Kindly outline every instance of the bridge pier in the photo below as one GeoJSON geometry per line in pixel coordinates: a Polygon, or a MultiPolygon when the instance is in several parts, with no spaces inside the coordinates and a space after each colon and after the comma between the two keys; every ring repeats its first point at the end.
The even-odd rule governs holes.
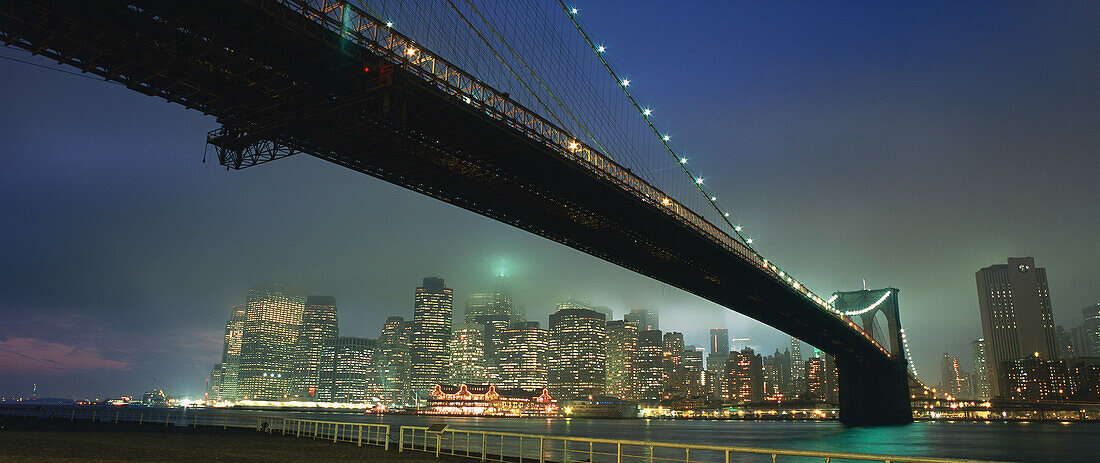
{"type": "Polygon", "coordinates": [[[846,425],[858,426],[889,425],[912,423],[912,414],[906,361],[902,360],[880,359],[870,360],[839,356],[836,360],[839,388],[839,403],[840,421],[846,425]]]}

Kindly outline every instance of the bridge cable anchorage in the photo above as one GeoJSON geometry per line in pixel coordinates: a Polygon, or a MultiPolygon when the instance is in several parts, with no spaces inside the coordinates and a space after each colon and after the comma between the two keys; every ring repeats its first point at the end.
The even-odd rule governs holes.
{"type": "MultiPolygon", "coordinates": [[[[598,149],[606,155],[614,160],[614,158],[608,150],[601,145],[599,141],[588,129],[584,124],[580,122],[572,112],[560,100],[557,96],[542,80],[528,64],[513,48],[508,42],[482,14],[476,6],[469,0],[463,0],[466,4],[501,42],[508,50],[524,67],[528,72],[540,85],[569,116],[596,145],[598,149]]],[[[454,8],[454,5],[451,0],[446,1],[454,8]]],[[[564,125],[558,120],[559,125],[564,125]]]]}
{"type": "MultiPolygon", "coordinates": [[[[580,24],[578,18],[578,9],[567,7],[562,0],[557,0],[558,4],[568,17],[573,25],[628,99],[636,110],[641,114],[654,135],[658,136],[664,148],[677,162],[685,174],[689,176],[698,190],[717,213],[723,222],[727,224],[742,241],[743,245],[758,259],[762,259],[767,262],[751,245],[754,240],[743,235],[741,225],[735,225],[729,220],[730,214],[718,207],[716,197],[708,194],[703,187],[703,178],[695,175],[687,168],[687,158],[679,156],[670,145],[670,136],[661,133],[653,123],[651,117],[653,112],[651,108],[641,106],[629,91],[630,80],[618,75],[610,65],[606,57],[606,47],[595,43],[580,24]]],[[[803,294],[811,300],[839,316],[843,316],[836,309],[812,292],[807,289],[803,294]]],[[[800,292],[804,286],[792,278],[786,277],[787,282],[792,284],[800,292]]],[[[774,272],[779,270],[773,263],[770,267],[774,272]]],[[[857,331],[864,331],[856,327],[857,331]]]]}

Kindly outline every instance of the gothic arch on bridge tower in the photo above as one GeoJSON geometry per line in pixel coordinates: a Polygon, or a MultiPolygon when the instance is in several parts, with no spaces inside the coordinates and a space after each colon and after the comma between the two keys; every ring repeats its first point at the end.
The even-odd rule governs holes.
{"type": "Polygon", "coordinates": [[[883,288],[881,289],[833,293],[834,301],[834,307],[846,316],[857,322],[875,339],[880,341],[885,339],[891,356],[898,359],[905,359],[905,353],[900,322],[900,314],[898,300],[898,295],[900,291],[896,288],[883,288]],[[876,319],[885,319],[885,333],[878,332],[882,327],[875,323],[876,319]]]}

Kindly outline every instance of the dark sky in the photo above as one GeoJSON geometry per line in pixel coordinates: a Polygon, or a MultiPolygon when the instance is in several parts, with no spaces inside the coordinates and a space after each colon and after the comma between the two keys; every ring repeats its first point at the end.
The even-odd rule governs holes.
{"type": "MultiPolygon", "coordinates": [[[[922,378],[937,384],[940,354],[951,351],[970,367],[969,342],[981,335],[973,272],[1012,256],[1032,256],[1047,269],[1056,323],[1069,327],[1081,323],[1081,308],[1096,303],[1100,271],[1100,186],[1100,6],[1095,2],[916,2],[912,3],[640,2],[579,4],[589,32],[615,52],[615,66],[630,73],[635,92],[660,109],[661,126],[673,128],[714,191],[732,203],[764,255],[786,267],[818,294],[869,287],[899,287],[903,322],[922,378]]],[[[343,334],[376,337],[386,315],[412,316],[412,291],[424,276],[441,276],[456,292],[456,306],[488,283],[496,267],[508,267],[518,302],[543,326],[556,301],[574,297],[614,308],[617,317],[634,307],[660,311],[662,329],[683,331],[687,342],[704,346],[707,328],[724,326],[766,353],[786,344],[785,335],[714,304],[540,238],[311,157],[301,156],[236,173],[202,160],[206,131],[217,127],[212,118],[113,85],[0,59],[0,396],[25,395],[36,381],[43,396],[127,395],[158,386],[180,394],[196,394],[219,355],[225,318],[251,286],[279,280],[306,293],[337,297],[343,334]]],[[[0,55],[52,66],[51,62],[5,47],[0,55]]]]}

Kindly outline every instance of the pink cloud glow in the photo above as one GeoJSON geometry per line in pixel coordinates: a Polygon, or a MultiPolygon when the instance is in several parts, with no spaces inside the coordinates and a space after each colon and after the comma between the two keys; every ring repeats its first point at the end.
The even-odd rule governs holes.
{"type": "Polygon", "coordinates": [[[18,337],[0,338],[0,372],[15,373],[62,374],[80,371],[107,370],[126,370],[131,367],[128,363],[107,358],[97,348],[70,345],[43,340],[38,338],[18,337]]]}

